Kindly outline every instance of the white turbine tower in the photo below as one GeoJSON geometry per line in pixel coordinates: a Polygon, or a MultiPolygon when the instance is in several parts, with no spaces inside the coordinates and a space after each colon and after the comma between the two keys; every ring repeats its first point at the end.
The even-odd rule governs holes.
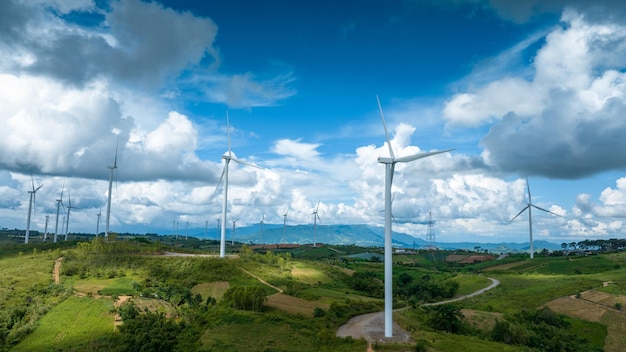
{"type": "Polygon", "coordinates": [[[50,216],[48,215],[46,215],[45,218],[46,219],[45,223],[44,236],[43,241],[45,242],[47,240],[48,230],[48,225],[50,216]]]}
{"type": "Polygon", "coordinates": [[[71,195],[69,189],[68,190],[68,204],[67,211],[66,226],[65,241],[69,240],[68,239],[69,229],[69,225],[70,215],[71,209],[78,209],[77,207],[73,207],[71,203],[71,195]]]}
{"type": "Polygon", "coordinates": [[[262,235],[264,220],[264,212],[266,211],[263,211],[262,220],[261,218],[260,225],[260,231],[259,244],[263,243],[262,242],[262,235]]]}
{"type": "Polygon", "coordinates": [[[520,215],[525,211],[528,210],[529,231],[530,251],[530,258],[533,259],[534,257],[533,236],[532,225],[532,209],[533,207],[537,209],[548,213],[554,215],[559,216],[559,215],[547,210],[540,207],[532,203],[530,189],[528,179],[526,179],[528,196],[528,202],[526,206],[514,217],[509,221],[509,223],[513,221],[520,215]]]}
{"type": "MultiPolygon", "coordinates": [[[[57,205],[57,209],[55,226],[54,241],[55,244],[57,242],[58,230],[59,221],[60,207],[63,205],[62,202],[64,188],[64,184],[63,186],[60,198],[58,199],[56,199],[57,205]]],[[[63,227],[63,222],[62,225],[63,227]]]]}
{"type": "Polygon", "coordinates": [[[99,228],[101,216],[102,215],[101,213],[101,209],[100,209],[98,214],[96,214],[97,216],[97,224],[96,233],[96,237],[98,237],[99,233],[99,228]]]}
{"type": "Polygon", "coordinates": [[[234,248],[235,242],[235,237],[236,223],[239,219],[232,218],[232,216],[231,215],[233,225],[232,234],[231,242],[231,246],[233,246],[234,248]]]}
{"type": "Polygon", "coordinates": [[[377,100],[381,118],[383,125],[390,156],[388,157],[379,157],[378,162],[385,165],[385,224],[384,231],[385,235],[384,262],[384,275],[385,297],[384,320],[385,324],[384,331],[385,337],[393,337],[393,323],[392,316],[393,312],[392,277],[392,213],[391,204],[392,200],[391,189],[395,165],[397,162],[406,163],[419,159],[447,152],[452,150],[437,151],[422,153],[401,157],[395,157],[387,129],[381,104],[377,95],[377,100]]]}
{"type": "Polygon", "coordinates": [[[318,211],[320,202],[319,199],[316,207],[312,214],[314,218],[314,240],[313,247],[316,247],[317,239],[317,221],[319,220],[321,224],[321,219],[319,218],[318,211]]]}
{"type": "Polygon", "coordinates": [[[222,213],[221,219],[222,221],[221,225],[220,248],[220,257],[225,257],[226,231],[226,223],[227,219],[226,215],[228,203],[228,176],[229,164],[231,160],[236,162],[240,164],[254,167],[259,168],[258,166],[253,164],[242,161],[237,159],[232,156],[230,136],[230,129],[228,113],[227,114],[227,125],[228,147],[228,152],[221,157],[224,159],[224,166],[222,174],[218,183],[215,190],[214,195],[216,194],[223,179],[224,183],[224,191],[222,213]]]}
{"type": "Polygon", "coordinates": [[[288,208],[284,214],[283,215],[284,224],[283,225],[283,236],[282,243],[286,243],[286,227],[287,217],[289,209],[289,206],[288,208]]]}
{"type": "Polygon", "coordinates": [[[107,207],[106,220],[105,239],[108,239],[110,227],[110,215],[111,207],[112,191],[113,175],[117,167],[117,161],[119,141],[119,136],[118,134],[116,145],[115,155],[114,160],[114,164],[106,167],[110,170],[110,175],[108,189],[108,196],[107,207]]]}
{"type": "Polygon", "coordinates": [[[27,219],[27,223],[25,237],[25,244],[29,243],[30,224],[31,218],[31,214],[33,213],[34,209],[33,209],[35,201],[36,196],[36,192],[44,185],[41,185],[36,188],[35,189],[33,177],[31,175],[32,190],[28,191],[29,195],[29,203],[27,219]]]}

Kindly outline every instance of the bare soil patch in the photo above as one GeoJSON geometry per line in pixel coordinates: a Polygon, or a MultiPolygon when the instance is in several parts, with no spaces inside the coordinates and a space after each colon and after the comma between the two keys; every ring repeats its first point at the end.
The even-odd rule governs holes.
{"type": "Polygon", "coordinates": [[[60,273],[61,265],[63,258],[64,257],[60,257],[56,259],[54,266],[53,275],[53,279],[55,284],[58,285],[60,284],[60,273]]]}

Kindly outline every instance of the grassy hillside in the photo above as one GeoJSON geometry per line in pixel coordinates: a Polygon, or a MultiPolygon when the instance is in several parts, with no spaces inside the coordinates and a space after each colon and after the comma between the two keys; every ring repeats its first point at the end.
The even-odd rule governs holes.
{"type": "MultiPolygon", "coordinates": [[[[358,247],[300,248],[289,251],[256,253],[243,246],[237,258],[158,256],[163,246],[149,241],[116,240],[106,243],[101,240],[77,243],[72,247],[0,256],[0,302],[3,320],[0,350],[31,351],[81,351],[86,350],[119,351],[153,350],[174,351],[365,351],[367,342],[363,340],[343,339],[335,336],[336,329],[355,315],[382,310],[383,264],[375,261],[342,258],[341,253],[358,253],[358,247]],[[57,257],[63,257],[60,285],[54,285],[52,270],[57,257]],[[116,309],[117,298],[126,295],[133,297],[116,309]],[[122,324],[114,328],[115,314],[119,314],[122,324]]],[[[520,257],[501,262],[480,263],[464,266],[444,262],[446,252],[424,252],[420,254],[403,254],[394,257],[394,306],[406,309],[393,316],[411,335],[413,342],[406,344],[374,342],[375,351],[525,351],[542,338],[541,331],[546,330],[565,344],[576,346],[572,351],[618,351],[626,348],[624,314],[617,303],[626,306],[622,288],[626,286],[626,257],[622,253],[585,257],[540,257],[530,260],[520,257]],[[439,308],[425,307],[420,304],[462,296],[488,286],[487,276],[499,279],[502,285],[481,295],[439,308]]],[[[361,248],[365,253],[373,248],[361,248]]]]}

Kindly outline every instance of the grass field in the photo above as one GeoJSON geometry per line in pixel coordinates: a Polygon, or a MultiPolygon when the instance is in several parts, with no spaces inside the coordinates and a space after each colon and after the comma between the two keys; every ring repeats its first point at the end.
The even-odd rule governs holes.
{"type": "Polygon", "coordinates": [[[219,281],[221,282],[202,283],[195,286],[191,288],[191,293],[195,295],[196,294],[200,294],[205,301],[208,297],[212,297],[219,301],[230,286],[227,281],[219,281]]]}
{"type": "Polygon", "coordinates": [[[455,298],[475,292],[490,285],[491,281],[486,277],[482,276],[470,275],[458,275],[450,279],[451,280],[459,283],[459,288],[455,297],[455,298]]]}
{"type": "Polygon", "coordinates": [[[112,299],[97,299],[73,296],[67,299],[48,312],[40,321],[39,327],[11,350],[16,352],[23,351],[27,352],[36,351],[53,351],[57,350],[72,351],[88,350],[87,346],[81,345],[92,339],[96,339],[113,333],[113,315],[111,311],[113,304],[112,299]]]}
{"type": "Polygon", "coordinates": [[[291,274],[295,279],[308,284],[329,283],[333,280],[327,276],[324,272],[316,268],[309,266],[305,265],[302,263],[298,263],[293,266],[291,270],[291,274]]]}
{"type": "Polygon", "coordinates": [[[106,279],[88,278],[90,279],[79,280],[74,283],[74,287],[78,293],[97,295],[95,294],[103,295],[133,295],[138,292],[133,287],[134,279],[127,277],[120,277],[118,278],[106,279]]]}

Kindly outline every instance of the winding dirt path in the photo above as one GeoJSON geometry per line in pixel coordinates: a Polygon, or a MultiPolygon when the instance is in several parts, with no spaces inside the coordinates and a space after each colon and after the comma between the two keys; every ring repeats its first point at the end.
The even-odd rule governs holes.
{"type": "MultiPolygon", "coordinates": [[[[345,324],[339,327],[335,336],[342,337],[346,337],[350,336],[355,339],[363,338],[371,342],[372,340],[386,343],[408,343],[412,342],[409,333],[401,327],[394,321],[392,327],[392,332],[393,338],[384,337],[384,312],[377,312],[357,316],[352,318],[345,324]]],[[[481,294],[499,285],[500,281],[493,278],[488,278],[492,283],[487,287],[467,295],[444,301],[426,304],[423,306],[432,306],[455,302],[481,294]]],[[[396,312],[405,308],[395,310],[396,312]]]]}
{"type": "Polygon", "coordinates": [[[53,276],[54,284],[59,285],[60,283],[60,273],[61,265],[63,258],[64,257],[60,257],[56,259],[54,266],[53,272],[53,276]]]}

